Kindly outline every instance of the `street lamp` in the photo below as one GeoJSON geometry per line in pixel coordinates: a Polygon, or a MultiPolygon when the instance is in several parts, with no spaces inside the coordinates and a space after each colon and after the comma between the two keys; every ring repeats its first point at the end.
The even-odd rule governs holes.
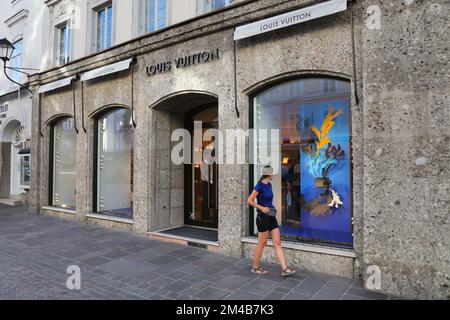
{"type": "Polygon", "coordinates": [[[7,69],[24,74],[28,76],[30,75],[29,73],[22,71],[25,70],[38,71],[38,69],[23,68],[9,67],[7,66],[7,62],[11,60],[12,55],[15,48],[10,41],[5,38],[1,39],[0,40],[0,58],[3,62],[4,66],[4,73],[8,80],[18,85],[22,88],[28,90],[31,94],[32,92],[28,87],[27,85],[22,85],[24,84],[19,83],[12,79],[10,77],[7,73],[7,69]]]}
{"type": "Polygon", "coordinates": [[[10,41],[5,38],[1,39],[0,40],[0,59],[5,63],[11,59],[12,55],[13,52],[15,48],[10,41]]]}

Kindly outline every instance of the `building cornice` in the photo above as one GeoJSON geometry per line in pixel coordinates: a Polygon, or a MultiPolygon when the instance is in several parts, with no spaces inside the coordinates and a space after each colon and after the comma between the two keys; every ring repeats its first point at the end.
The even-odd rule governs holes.
{"type": "Polygon", "coordinates": [[[54,6],[56,4],[61,1],[63,0],[46,0],[45,3],[48,7],[54,6]]]}
{"type": "MultiPolygon", "coordinates": [[[[12,86],[6,88],[1,91],[0,92],[0,99],[5,97],[11,94],[16,93],[20,90],[21,92],[23,91],[25,92],[23,93],[28,92],[22,88],[18,88],[20,87],[16,85],[12,85],[12,86]]],[[[23,96],[22,92],[21,95],[23,96]]]]}
{"type": "Polygon", "coordinates": [[[25,9],[23,9],[19,11],[12,16],[5,20],[4,23],[9,27],[10,27],[19,21],[19,20],[27,18],[29,14],[29,11],[25,9]]]}

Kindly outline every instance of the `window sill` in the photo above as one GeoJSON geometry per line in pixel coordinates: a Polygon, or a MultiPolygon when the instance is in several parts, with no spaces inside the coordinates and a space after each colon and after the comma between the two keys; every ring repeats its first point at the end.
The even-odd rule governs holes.
{"type": "Polygon", "coordinates": [[[132,224],[134,223],[132,219],[123,218],[112,216],[94,213],[90,213],[86,214],[86,217],[91,218],[109,221],[124,223],[133,225],[132,224]]]}
{"type": "MultiPolygon", "coordinates": [[[[351,258],[355,258],[356,256],[354,251],[350,249],[344,249],[319,245],[308,244],[300,243],[295,243],[284,241],[282,241],[282,247],[284,248],[296,250],[316,253],[332,255],[351,258]]],[[[258,238],[246,237],[241,240],[244,243],[258,244],[258,238]]],[[[266,245],[273,246],[272,240],[270,238],[266,245]]]]}
{"type": "Polygon", "coordinates": [[[47,210],[51,211],[64,213],[69,214],[76,215],[76,211],[71,209],[66,209],[58,207],[50,206],[43,206],[42,208],[43,210],[47,210]]]}

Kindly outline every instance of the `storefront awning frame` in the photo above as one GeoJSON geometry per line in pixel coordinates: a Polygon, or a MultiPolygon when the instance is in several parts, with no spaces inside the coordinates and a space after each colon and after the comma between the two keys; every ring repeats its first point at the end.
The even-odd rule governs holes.
{"type": "Polygon", "coordinates": [[[136,58],[134,57],[125,60],[104,66],[88,71],[82,74],[81,73],[80,79],[82,82],[90,80],[108,75],[129,69],[131,65],[132,64],[136,62],[136,58]]]}
{"type": "Polygon", "coordinates": [[[323,17],[345,11],[347,10],[347,0],[330,0],[325,2],[278,15],[251,23],[240,26],[235,29],[234,36],[235,41],[251,37],[287,27],[323,17]]]}
{"type": "Polygon", "coordinates": [[[38,91],[39,94],[51,91],[64,87],[69,86],[72,82],[72,81],[77,79],[77,75],[65,78],[52,82],[45,84],[41,86],[40,87],[38,91]]]}
{"type": "Polygon", "coordinates": [[[131,66],[137,63],[137,59],[134,55],[134,57],[118,62],[88,71],[80,75],[81,85],[81,105],[82,127],[83,130],[86,134],[86,129],[84,119],[84,82],[87,81],[115,73],[131,69],[131,98],[132,120],[133,125],[136,129],[136,124],[134,112],[134,70],[131,66]]]}

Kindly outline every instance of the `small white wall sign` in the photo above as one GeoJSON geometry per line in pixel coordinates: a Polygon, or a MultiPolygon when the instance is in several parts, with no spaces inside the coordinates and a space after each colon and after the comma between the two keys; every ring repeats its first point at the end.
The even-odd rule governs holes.
{"type": "Polygon", "coordinates": [[[279,29],[293,25],[316,19],[333,14],[347,10],[347,0],[331,0],[322,3],[290,12],[252,23],[245,25],[236,28],[234,35],[234,40],[238,40],[254,36],[260,34],[279,29]]]}
{"type": "Polygon", "coordinates": [[[128,69],[133,60],[133,58],[132,58],[112,64],[101,67],[87,72],[81,75],[81,81],[85,81],[104,76],[114,73],[122,71],[128,69]]]}
{"type": "Polygon", "coordinates": [[[38,93],[43,93],[54,90],[70,85],[73,79],[75,79],[75,77],[73,76],[71,77],[70,77],[59,80],[43,85],[39,88],[38,93]]]}

